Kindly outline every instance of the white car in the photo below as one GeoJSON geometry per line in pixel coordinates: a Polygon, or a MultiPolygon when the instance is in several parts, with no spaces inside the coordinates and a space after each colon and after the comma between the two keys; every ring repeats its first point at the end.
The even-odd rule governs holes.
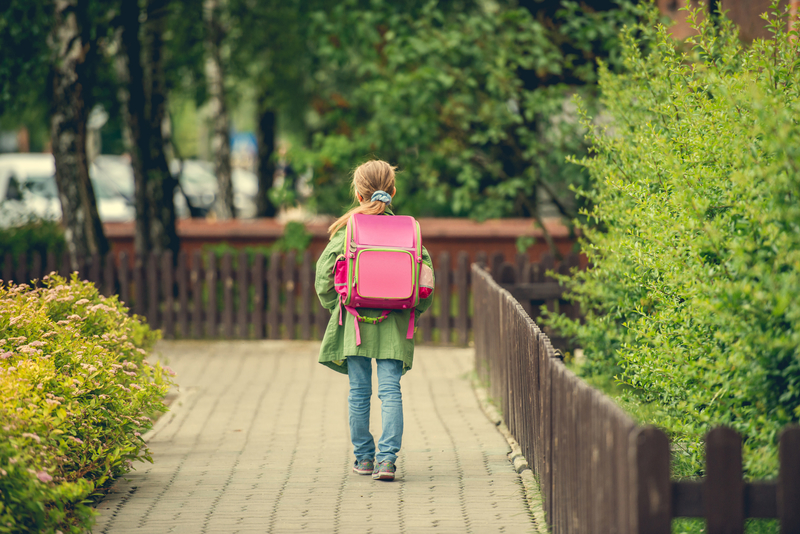
{"type": "MultiPolygon", "coordinates": [[[[210,163],[198,160],[172,161],[171,170],[175,175],[179,174],[179,182],[188,201],[197,215],[204,216],[213,209],[219,190],[218,182],[210,163]]],[[[249,171],[237,168],[233,168],[232,172],[233,202],[236,216],[240,218],[251,218],[256,216],[256,198],[258,191],[258,182],[257,175],[249,171]]]]}

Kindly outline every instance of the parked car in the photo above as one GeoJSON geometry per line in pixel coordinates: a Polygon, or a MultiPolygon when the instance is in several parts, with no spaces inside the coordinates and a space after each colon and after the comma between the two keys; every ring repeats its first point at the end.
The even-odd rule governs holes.
{"type": "MultiPolygon", "coordinates": [[[[199,216],[205,216],[211,211],[217,198],[219,186],[211,164],[207,162],[196,160],[184,160],[182,161],[173,161],[171,167],[172,173],[179,176],[179,182],[189,203],[199,216]]],[[[256,174],[242,169],[235,168],[232,170],[233,202],[236,216],[240,218],[251,218],[256,216],[256,198],[258,191],[258,180],[256,174]]]]}

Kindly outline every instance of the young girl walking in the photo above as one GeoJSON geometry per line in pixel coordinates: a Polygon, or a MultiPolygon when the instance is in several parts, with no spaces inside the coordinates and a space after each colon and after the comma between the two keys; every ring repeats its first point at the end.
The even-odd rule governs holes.
{"type": "MultiPolygon", "coordinates": [[[[355,457],[354,472],[380,480],[394,480],[397,458],[401,445],[403,430],[403,416],[400,377],[412,367],[415,341],[407,338],[411,310],[393,310],[381,323],[360,322],[360,344],[358,344],[353,320],[339,320],[339,313],[347,313],[339,304],[339,296],[334,287],[334,267],[338,256],[343,253],[347,220],[354,214],[394,215],[388,207],[395,194],[395,168],[385,161],[371,160],[357,167],[353,174],[352,186],[355,198],[359,205],[350,210],[329,227],[330,241],[317,263],[315,287],[322,305],[332,313],[322,342],[319,361],[334,370],[348,375],[350,384],[349,403],[349,424],[355,457]],[[377,368],[378,396],[381,402],[382,431],[376,452],[375,442],[369,428],[373,359],[377,368]]],[[[415,309],[415,319],[432,304],[432,294],[421,300],[415,309]]],[[[378,319],[384,311],[379,309],[359,308],[359,315],[378,319]]],[[[423,263],[432,269],[432,262],[427,250],[423,247],[423,263]]]]}

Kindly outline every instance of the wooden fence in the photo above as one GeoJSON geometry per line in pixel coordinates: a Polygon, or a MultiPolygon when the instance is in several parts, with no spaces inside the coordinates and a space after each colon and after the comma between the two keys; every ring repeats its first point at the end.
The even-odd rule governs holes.
{"type": "Polygon", "coordinates": [[[706,477],[701,481],[670,481],[670,447],[666,434],[654,427],[639,427],[612,400],[590,387],[565,367],[549,340],[510,292],[494,281],[490,273],[477,264],[472,266],[474,307],[481,310],[481,320],[475,322],[476,369],[481,379],[489,383],[491,396],[501,403],[504,420],[538,477],[544,496],[547,521],[554,534],[595,532],[600,534],[669,533],[673,517],[705,517],[708,534],[744,532],[744,518],[779,518],[782,533],[800,533],[800,426],[785,427],[780,439],[780,473],[777,481],[743,482],[740,438],[734,431],[724,427],[711,430],[706,439],[706,477]]]}

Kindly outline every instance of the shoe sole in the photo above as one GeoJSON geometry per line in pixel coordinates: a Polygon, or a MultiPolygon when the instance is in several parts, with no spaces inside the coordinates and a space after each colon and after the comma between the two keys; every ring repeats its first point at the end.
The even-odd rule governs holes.
{"type": "Polygon", "coordinates": [[[374,472],[370,469],[371,470],[359,470],[354,468],[353,471],[353,472],[358,474],[361,475],[370,475],[374,472]]]}
{"type": "Polygon", "coordinates": [[[373,473],[371,477],[375,480],[386,480],[391,481],[395,479],[395,477],[394,473],[373,473]]]}

